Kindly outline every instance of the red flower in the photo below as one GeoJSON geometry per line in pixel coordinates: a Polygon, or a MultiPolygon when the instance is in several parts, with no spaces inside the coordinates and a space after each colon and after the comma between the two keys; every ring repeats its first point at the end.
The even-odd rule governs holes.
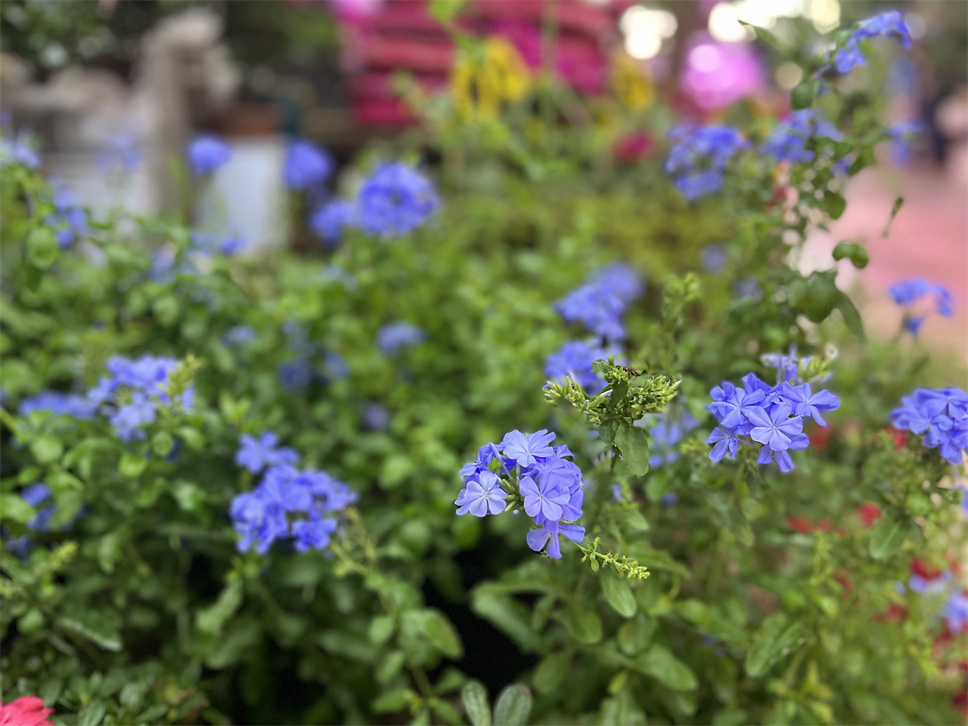
{"type": "Polygon", "coordinates": [[[896,449],[900,449],[905,447],[907,442],[907,436],[906,432],[896,429],[892,426],[884,427],[883,432],[891,439],[895,442],[896,449]]]}
{"type": "Polygon", "coordinates": [[[829,425],[826,427],[813,427],[813,430],[808,435],[811,449],[822,450],[826,449],[833,438],[840,433],[835,425],[829,425]]]}
{"type": "Polygon", "coordinates": [[[811,534],[814,530],[814,525],[810,519],[799,515],[794,515],[787,518],[787,526],[794,530],[804,534],[811,534]]]}
{"type": "Polygon", "coordinates": [[[857,512],[861,519],[865,529],[870,529],[881,514],[881,508],[875,503],[869,502],[857,508],[857,512]]]}
{"type": "Polygon", "coordinates": [[[646,133],[640,131],[625,136],[617,141],[613,147],[613,158],[617,161],[623,163],[632,163],[639,160],[655,149],[656,145],[652,137],[646,133]]]}
{"type": "Polygon", "coordinates": [[[24,696],[6,705],[0,704],[0,726],[52,726],[51,722],[47,721],[46,717],[53,712],[53,709],[45,708],[42,699],[32,696],[24,696]]]}
{"type": "Polygon", "coordinates": [[[913,558],[911,565],[911,572],[927,580],[932,580],[938,577],[942,574],[942,570],[938,568],[929,565],[919,558],[913,558]]]}

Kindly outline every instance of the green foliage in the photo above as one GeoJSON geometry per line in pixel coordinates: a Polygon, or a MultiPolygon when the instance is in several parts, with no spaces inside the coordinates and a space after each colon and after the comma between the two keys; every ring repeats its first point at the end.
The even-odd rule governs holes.
{"type": "Polygon", "coordinates": [[[132,219],[120,213],[97,223],[78,249],[59,250],[47,224],[49,191],[41,178],[16,164],[0,170],[3,390],[0,511],[5,529],[0,568],[3,700],[36,693],[68,724],[283,722],[302,723],[756,723],[951,722],[957,678],[931,643],[938,601],[893,587],[908,577],[913,556],[937,563],[964,541],[952,468],[913,438],[899,444],[883,433],[890,412],[913,387],[949,384],[952,372],[923,354],[865,340],[853,299],[836,285],[836,259],[867,265],[863,241],[842,242],[827,268],[803,275],[795,264],[809,232],[844,213],[843,183],[831,167],[851,155],[854,173],[868,163],[881,136],[870,108],[849,105],[837,89],[796,103],[829,103],[828,115],[852,135],[844,142],[812,139],[818,163],[789,169],[787,201],[776,205],[774,166],[752,156],[728,178],[722,198],[687,204],[650,161],[629,176],[600,162],[611,137],[597,125],[586,135],[529,114],[531,102],[547,100],[562,118],[575,109],[553,89],[537,89],[493,123],[460,123],[445,107],[428,109],[441,153],[444,203],[433,223],[404,238],[380,241],[354,231],[326,255],[198,259],[187,229],[166,219],[132,219]],[[484,441],[544,427],[555,430],[585,474],[584,539],[553,562],[526,547],[526,517],[455,517],[458,471],[484,441]],[[843,404],[829,416],[832,436],[807,424],[813,442],[789,475],[755,465],[755,451],[715,464],[708,459],[709,389],[752,371],[767,376],[759,355],[791,347],[812,358],[803,375],[824,378],[843,404]],[[277,546],[265,555],[238,552],[228,510],[234,497],[253,488],[254,477],[233,462],[240,434],[268,431],[359,493],[359,503],[347,509],[326,555],[277,546]],[[605,387],[593,394],[570,379],[544,384],[544,362],[570,335],[551,307],[595,267],[619,257],[649,276],[651,288],[626,311],[626,355],[593,364],[605,387]],[[141,439],[121,442],[103,414],[87,419],[17,411],[17,402],[42,390],[85,391],[97,384],[110,357],[150,354],[177,358],[164,405],[141,439]],[[395,320],[419,324],[428,340],[387,357],[374,342],[378,329],[395,320]],[[694,417],[701,423],[668,452],[645,425],[656,414],[694,417]],[[27,529],[39,511],[19,494],[39,480],[49,485],[56,510],[45,533],[27,529]],[[298,388],[282,385],[279,368],[304,359],[316,374],[298,388]],[[699,272],[700,249],[720,243],[727,261],[720,272],[699,272]],[[255,331],[250,343],[234,344],[226,334],[240,325],[255,331]],[[364,415],[373,403],[389,412],[385,428],[364,415]],[[870,528],[857,508],[874,503],[882,513],[870,528]],[[23,559],[13,550],[22,535],[35,543],[23,559]],[[734,286],[752,280],[756,291],[737,296],[734,286]],[[831,526],[793,527],[794,517],[831,526]]]}

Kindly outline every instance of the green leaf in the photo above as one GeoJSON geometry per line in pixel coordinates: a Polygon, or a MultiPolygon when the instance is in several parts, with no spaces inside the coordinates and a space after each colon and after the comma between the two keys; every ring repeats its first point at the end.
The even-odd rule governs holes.
{"type": "Polygon", "coordinates": [[[32,230],[26,240],[27,261],[35,268],[45,270],[53,265],[60,253],[55,231],[48,226],[39,226],[32,230]]]}
{"type": "Polygon", "coordinates": [[[900,550],[907,538],[914,535],[913,529],[917,529],[917,525],[909,519],[902,517],[889,517],[886,513],[877,519],[872,528],[869,548],[872,557],[876,559],[885,559],[900,550]]]}
{"type": "Polygon", "coordinates": [[[171,434],[166,431],[160,431],[153,436],[151,441],[152,449],[157,456],[164,458],[168,456],[174,444],[171,434]]]}
{"type": "Polygon", "coordinates": [[[223,589],[215,603],[208,607],[198,610],[196,614],[196,625],[200,631],[213,635],[219,635],[226,622],[238,611],[243,599],[243,585],[241,580],[234,580],[223,589]]]}
{"type": "Polygon", "coordinates": [[[30,445],[31,452],[40,464],[48,464],[58,460],[63,453],[63,446],[59,439],[46,435],[41,435],[32,441],[30,445]]]}
{"type": "Polygon", "coordinates": [[[543,648],[542,641],[537,632],[532,629],[528,612],[520,603],[507,596],[493,594],[476,590],[472,592],[471,607],[475,614],[487,620],[514,640],[523,651],[530,652],[541,652],[543,648]]]}
{"type": "Polygon", "coordinates": [[[540,662],[535,671],[532,681],[534,688],[540,693],[550,693],[560,684],[566,674],[571,661],[571,653],[563,651],[550,653],[540,662]]]}
{"type": "Polygon", "coordinates": [[[14,522],[24,524],[32,520],[36,514],[35,509],[20,496],[12,494],[0,494],[0,519],[14,522]]]}
{"type": "Polygon", "coordinates": [[[176,432],[189,448],[195,451],[201,451],[205,445],[205,439],[203,434],[198,430],[192,427],[186,426],[177,429],[176,432]]]}
{"type": "Polygon", "coordinates": [[[389,652],[378,665],[375,672],[376,678],[378,683],[383,684],[390,682],[401,671],[406,659],[405,654],[401,649],[389,652]]]}
{"type": "Polygon", "coordinates": [[[895,200],[892,207],[889,220],[882,234],[882,237],[887,237],[892,223],[902,207],[904,203],[905,199],[903,196],[898,196],[895,200]]]}
{"type": "Polygon", "coordinates": [[[83,636],[105,650],[119,653],[122,649],[122,643],[115,619],[109,614],[94,612],[89,612],[81,616],[74,617],[68,616],[63,616],[58,619],[57,625],[76,634],[83,636]]]}
{"type": "Polygon", "coordinates": [[[840,292],[837,298],[836,308],[840,311],[849,330],[857,336],[861,341],[865,341],[866,337],[862,320],[859,313],[850,298],[846,293],[840,292]]]}
{"type": "Polygon", "coordinates": [[[570,608],[563,614],[563,621],[574,639],[580,643],[587,644],[593,644],[599,642],[602,637],[602,624],[597,614],[590,610],[579,608],[570,608]]]}
{"type": "Polygon", "coordinates": [[[129,479],[138,479],[146,468],[148,463],[146,458],[142,455],[140,456],[136,454],[124,453],[121,458],[119,464],[119,472],[122,477],[129,479]]]}
{"type": "Polygon", "coordinates": [[[635,614],[638,607],[628,581],[609,571],[604,573],[601,578],[602,589],[606,599],[616,612],[625,618],[632,618],[635,614]]]}
{"type": "Polygon", "coordinates": [[[737,20],[742,26],[750,28],[755,31],[757,39],[765,42],[785,58],[790,58],[792,54],[791,50],[772,33],[764,28],[755,25],[746,21],[737,18],[737,20]]]}
{"type": "Polygon", "coordinates": [[[478,681],[468,681],[461,690],[461,699],[466,713],[473,726],[491,726],[491,715],[487,692],[484,686],[478,681]]]}
{"type": "Polygon", "coordinates": [[[371,621],[368,632],[368,635],[371,642],[377,645],[382,645],[392,636],[395,629],[395,622],[391,616],[384,615],[376,617],[371,621]]]}
{"type": "Polygon", "coordinates": [[[785,613],[776,613],[764,621],[754,639],[746,658],[745,669],[749,677],[757,678],[766,674],[774,664],[802,646],[812,637],[807,629],[799,622],[792,622],[785,613]]]}
{"type": "Polygon", "coordinates": [[[816,96],[817,88],[817,82],[812,78],[809,77],[793,89],[791,96],[791,106],[793,110],[799,110],[809,108],[812,106],[816,96]]]}
{"type": "Polygon", "coordinates": [[[426,636],[436,649],[446,656],[457,659],[463,656],[463,648],[460,638],[456,630],[444,614],[439,611],[427,609],[423,613],[423,629],[426,636]]]}
{"type": "Polygon", "coordinates": [[[618,648],[627,655],[632,656],[642,652],[650,644],[656,628],[656,623],[654,619],[644,613],[640,613],[636,618],[625,623],[619,628],[617,635],[618,648]]]}
{"type": "Polygon", "coordinates": [[[614,444],[620,451],[624,460],[633,474],[637,476],[644,476],[649,471],[649,432],[643,428],[622,423],[616,430],[614,444]]]}
{"type": "Polygon", "coordinates": [[[163,327],[170,327],[178,321],[180,314],[180,305],[177,299],[174,295],[165,295],[156,300],[152,306],[152,311],[155,317],[163,327]]]}
{"type": "Polygon", "coordinates": [[[665,647],[659,644],[653,644],[648,650],[633,659],[636,666],[640,672],[653,678],[673,690],[694,690],[698,684],[697,680],[691,669],[678,659],[665,647]]]}
{"type": "Polygon", "coordinates": [[[411,700],[415,698],[416,694],[410,688],[396,688],[382,693],[373,701],[372,706],[373,711],[377,713],[392,713],[401,711],[408,706],[411,700]]]}
{"type": "Polygon", "coordinates": [[[848,241],[841,241],[834,249],[832,255],[835,260],[849,259],[855,268],[862,269],[868,265],[869,261],[869,255],[865,247],[856,242],[848,241]]]}
{"type": "Polygon", "coordinates": [[[104,718],[106,711],[105,706],[100,701],[96,701],[89,704],[79,712],[77,722],[78,726],[98,726],[104,718]]]}
{"type": "Polygon", "coordinates": [[[220,640],[207,654],[205,658],[205,663],[210,669],[221,670],[235,663],[258,644],[262,636],[262,629],[258,621],[251,619],[244,619],[240,617],[235,620],[223,634],[220,640]]]}
{"type": "Polygon", "coordinates": [[[823,196],[823,206],[833,220],[839,219],[842,215],[846,208],[846,199],[840,194],[830,190],[825,190],[823,196]]]}
{"type": "Polygon", "coordinates": [[[532,707],[532,696],[530,690],[525,686],[518,684],[514,684],[505,688],[498,697],[494,711],[494,726],[525,726],[532,707]]]}

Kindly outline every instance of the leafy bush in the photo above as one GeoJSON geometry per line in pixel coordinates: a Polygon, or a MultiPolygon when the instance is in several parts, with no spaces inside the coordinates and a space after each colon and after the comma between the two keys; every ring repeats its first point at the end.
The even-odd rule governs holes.
{"type": "MultiPolygon", "coordinates": [[[[809,231],[844,213],[843,180],[873,163],[875,144],[887,137],[866,104],[841,96],[820,62],[793,99],[805,108],[773,129],[747,129],[728,150],[705,143],[723,132],[685,130],[675,135],[668,177],[646,160],[633,181],[614,170],[582,186],[584,147],[567,159],[513,139],[463,148],[496,161],[487,189],[453,171],[444,134],[446,184],[439,199],[417,170],[380,165],[338,229],[343,240],[316,258],[238,256],[170,219],[72,219],[28,162],[2,168],[3,392],[2,688],[4,697],[37,695],[67,724],[191,722],[639,723],[952,722],[959,681],[957,637],[966,620],[956,593],[941,624],[935,612],[953,590],[937,569],[964,539],[956,480],[968,436],[963,392],[921,393],[890,419],[914,388],[940,388],[953,375],[919,349],[864,341],[861,317],[830,268],[804,275],[795,263],[809,231]]],[[[868,256],[862,243],[845,242],[834,255],[862,269],[868,256]]],[[[837,41],[857,57],[870,41],[854,32],[837,41]]],[[[513,128],[494,118],[465,132],[513,128]]]]}

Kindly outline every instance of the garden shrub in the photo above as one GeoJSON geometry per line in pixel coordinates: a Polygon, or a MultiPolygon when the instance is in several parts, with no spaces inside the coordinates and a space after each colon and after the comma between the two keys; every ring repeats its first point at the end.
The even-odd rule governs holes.
{"type": "MultiPolygon", "coordinates": [[[[958,483],[968,445],[968,405],[952,362],[931,360],[908,322],[902,344],[867,341],[853,299],[835,285],[836,265],[804,275],[795,264],[809,232],[844,213],[844,180],[873,163],[875,145],[888,137],[866,104],[844,100],[829,64],[860,63],[874,34],[907,35],[891,16],[839,34],[832,60],[819,58],[792,99],[799,110],[773,128],[682,128],[665,157],[642,161],[635,178],[613,170],[584,185],[588,148],[559,158],[525,150],[539,136],[521,136],[516,165],[500,162],[514,135],[472,152],[499,161],[479,180],[469,166],[457,175],[442,133],[444,185],[436,192],[424,169],[386,158],[361,162],[369,180],[324,227],[329,244],[317,256],[232,256],[237,246],[198,236],[177,219],[69,214],[22,152],[2,167],[2,463],[2,696],[39,696],[57,723],[606,723],[952,723],[963,681],[965,598],[946,558],[965,542],[958,483]]],[[[861,241],[844,241],[833,255],[863,269],[869,252],[861,241]]]]}

